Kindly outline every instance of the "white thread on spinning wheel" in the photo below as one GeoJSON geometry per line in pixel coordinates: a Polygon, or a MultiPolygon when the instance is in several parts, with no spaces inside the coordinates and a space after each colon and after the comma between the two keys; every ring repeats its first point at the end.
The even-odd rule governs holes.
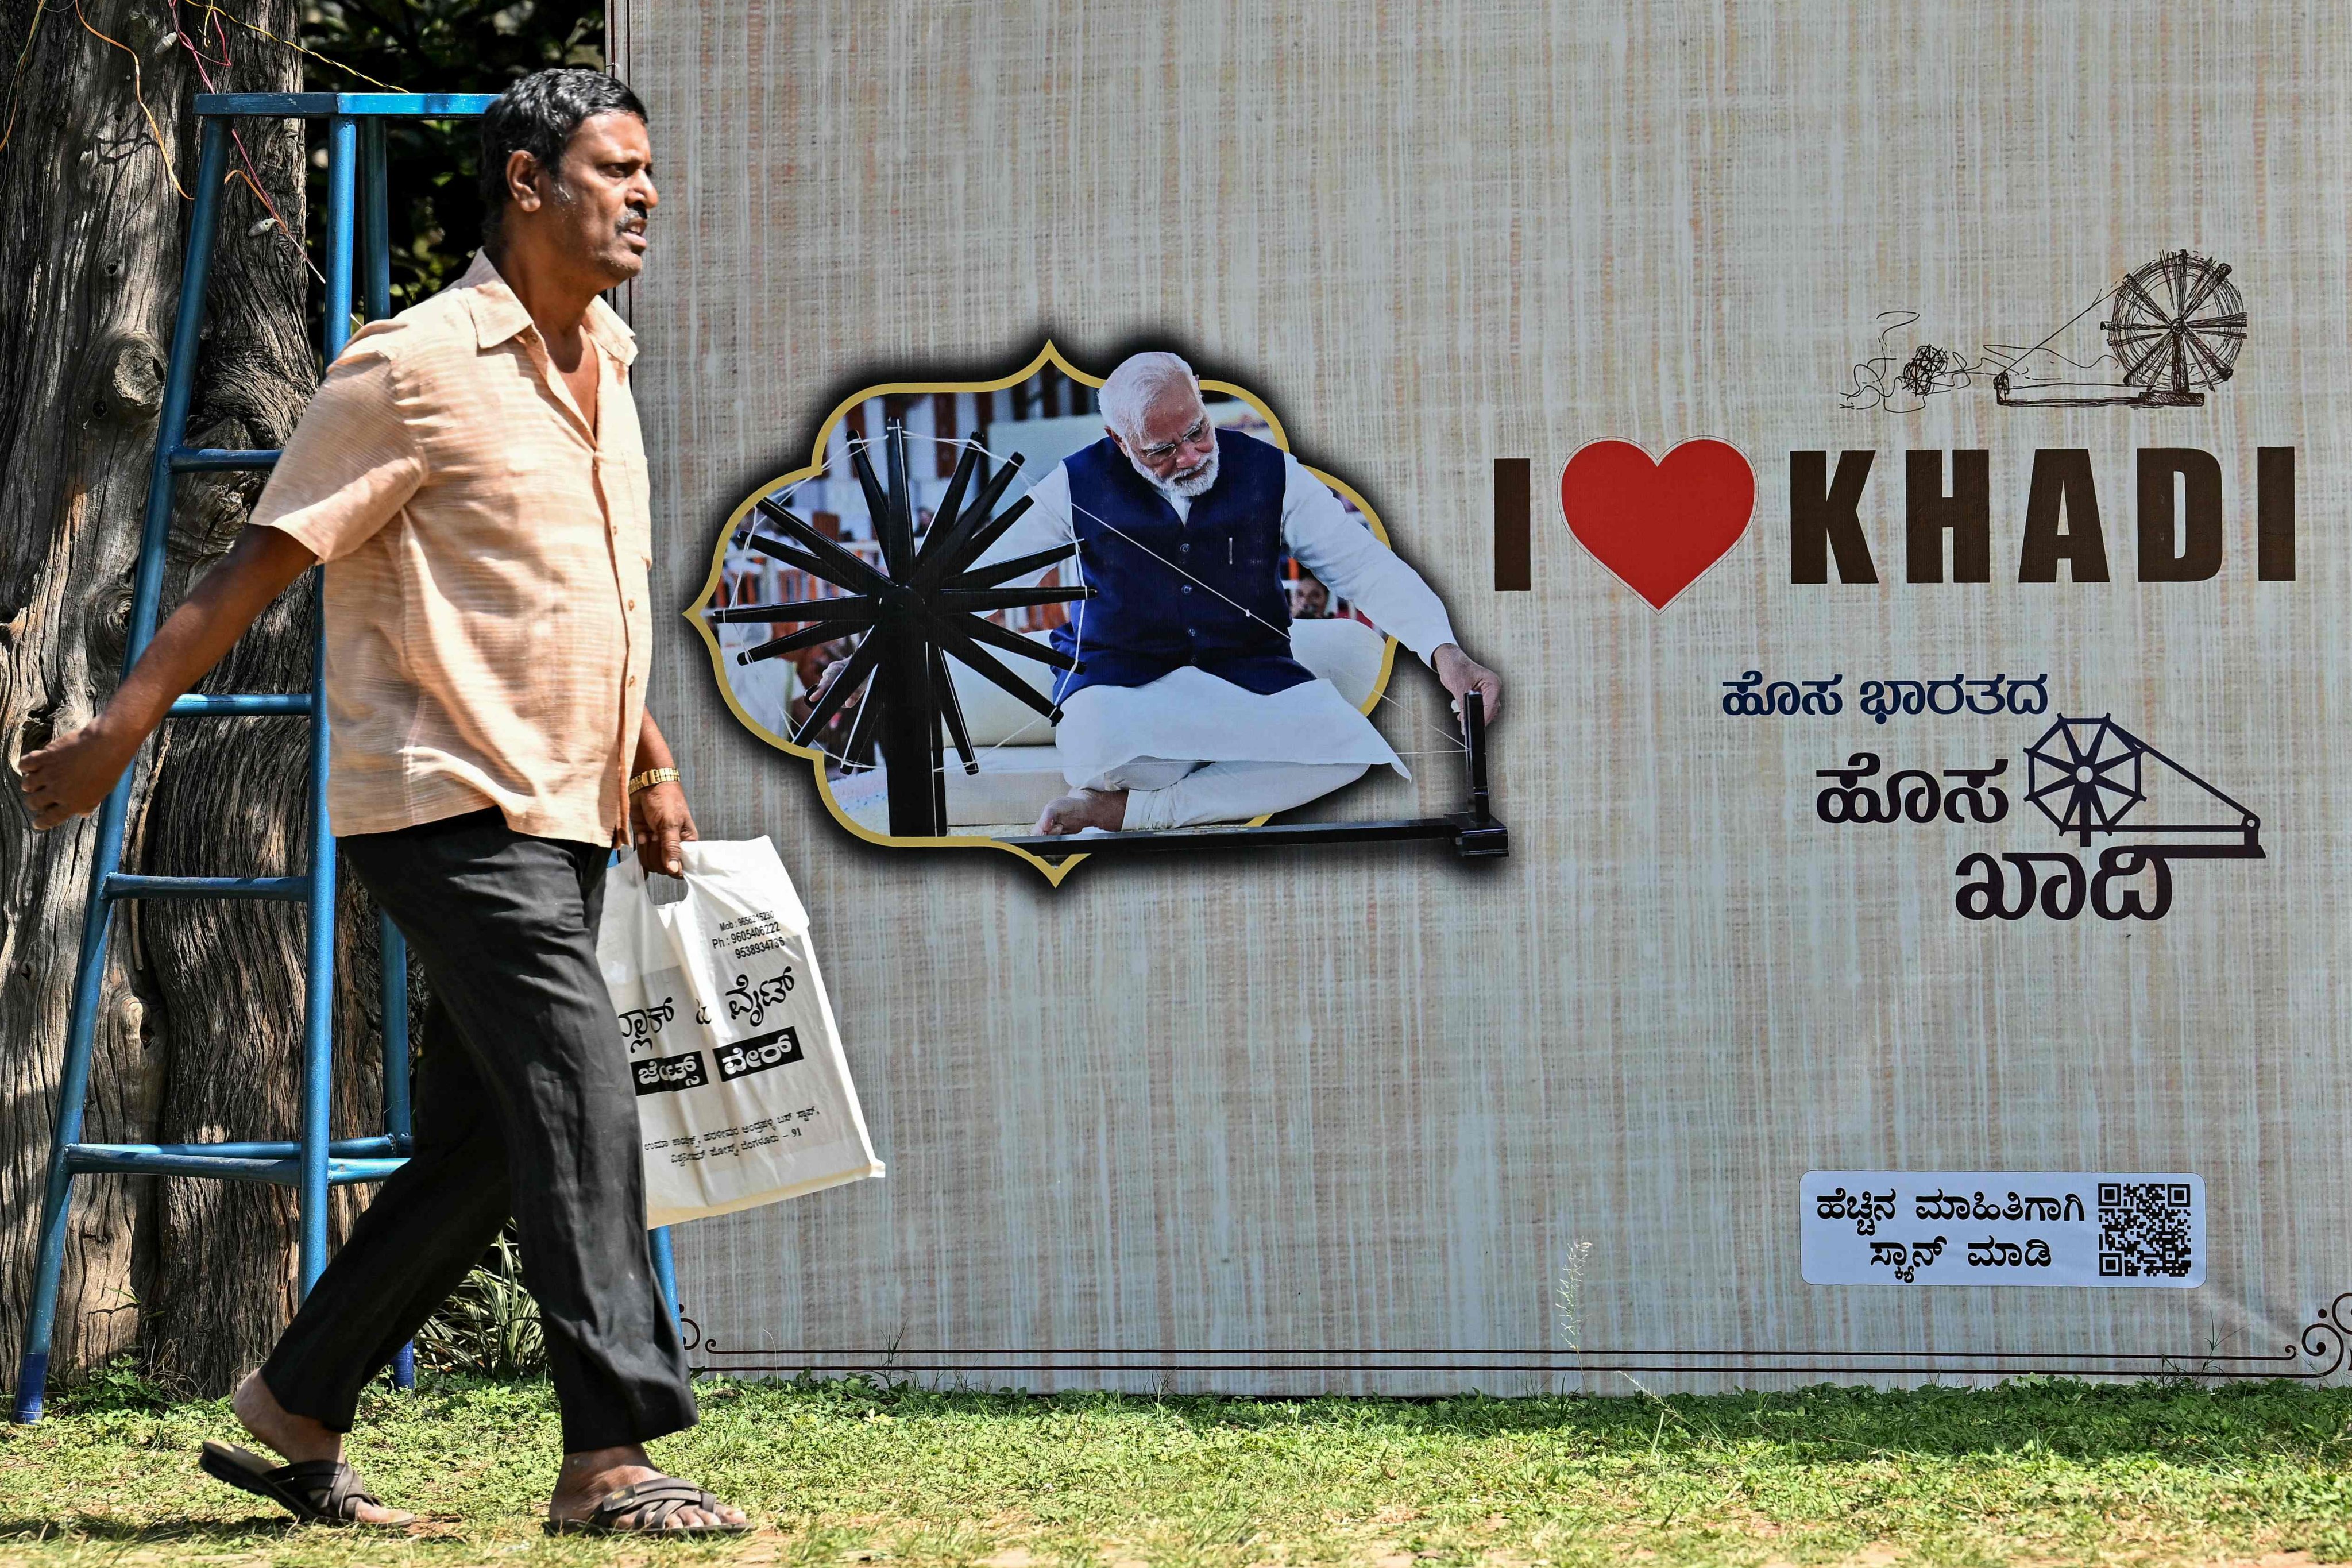
{"type": "MultiPolygon", "coordinates": [[[[1288,629],[1276,626],[1176,563],[1171,561],[1074,500],[1069,502],[1072,512],[1084,516],[1123,539],[1176,574],[1202,586],[1240,611],[1244,616],[1288,641],[1288,629]]],[[[1447,742],[1450,754],[1466,754],[1466,742],[1417,715],[1400,700],[1383,691],[1375,693],[1377,700],[1393,704],[1412,721],[1421,724],[1447,742]]],[[[1011,460],[967,438],[945,438],[906,431],[910,438],[931,441],[938,444],[971,447],[997,461],[1011,460]]],[[[853,438],[853,445],[869,444],[859,438],[853,438]]],[[[1072,542],[1077,542],[1073,529],[1072,542]]]]}
{"type": "MultiPolygon", "coordinates": [[[[1206,580],[1157,551],[1119,526],[1072,500],[1060,521],[1065,531],[1062,538],[1073,548],[1063,559],[1071,562],[1076,589],[1082,594],[1088,585],[1073,518],[1083,517],[1137,549],[1181,578],[1202,588],[1238,611],[1244,618],[1289,643],[1290,633],[1206,580]]],[[[1406,712],[1411,721],[1426,726],[1444,744],[1444,751],[1416,750],[1399,756],[1461,756],[1467,751],[1464,742],[1418,715],[1402,700],[1385,692],[1375,692],[1375,700],[1391,702],[1406,712]]],[[[894,426],[893,437],[902,442],[908,437],[958,449],[1013,467],[1015,460],[992,451],[977,440],[924,435],[894,426]]],[[[976,772],[978,758],[1018,744],[1052,718],[1039,714],[1000,741],[978,749],[973,754],[976,772]]],[[[1083,658],[1087,599],[1073,595],[1072,659],[1083,658]]],[[[856,763],[844,756],[829,759],[843,774],[881,772],[880,766],[856,763]]],[[[1071,670],[1062,669],[1052,684],[1052,704],[1056,710],[1068,689],[1071,670]]],[[[846,443],[852,455],[866,451],[876,443],[856,436],[846,443]]],[[[933,776],[943,774],[949,763],[944,752],[934,752],[933,776]]],[[[942,648],[938,653],[944,659],[958,657],[942,648]]],[[[867,700],[871,700],[871,682],[866,683],[867,700]]]]}

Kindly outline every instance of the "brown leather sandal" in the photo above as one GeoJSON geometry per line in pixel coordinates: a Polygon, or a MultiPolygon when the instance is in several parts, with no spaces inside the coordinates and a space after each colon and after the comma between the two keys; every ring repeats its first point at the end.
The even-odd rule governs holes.
{"type": "Polygon", "coordinates": [[[357,1505],[382,1506],[380,1500],[362,1489],[356,1470],[341,1460],[316,1460],[273,1468],[266,1458],[236,1446],[207,1440],[203,1446],[199,1468],[215,1479],[281,1505],[303,1522],[387,1529],[399,1529],[415,1521],[416,1514],[402,1512],[384,1521],[362,1521],[355,1517],[357,1505]]]}
{"type": "Polygon", "coordinates": [[[641,1534],[683,1537],[748,1532],[752,1528],[748,1521],[737,1524],[717,1523],[671,1526],[667,1522],[683,1509],[695,1508],[715,1514],[724,1506],[718,1498],[693,1484],[667,1476],[614,1489],[600,1500],[593,1512],[584,1520],[546,1521],[543,1531],[550,1536],[574,1533],[602,1535],[641,1534]]]}

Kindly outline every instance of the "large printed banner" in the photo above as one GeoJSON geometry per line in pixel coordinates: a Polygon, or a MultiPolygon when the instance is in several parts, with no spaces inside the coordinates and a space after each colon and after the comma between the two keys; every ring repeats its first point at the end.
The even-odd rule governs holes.
{"type": "Polygon", "coordinates": [[[2352,34],[2330,7],[1775,4],[1750,7],[1057,5],[917,10],[615,1],[615,63],[652,108],[662,200],[654,259],[629,294],[670,622],[653,693],[708,837],[773,837],[805,896],[887,1178],[685,1227],[679,1262],[698,1364],[749,1373],[847,1369],[995,1384],[1406,1392],[1649,1389],[2053,1373],[2323,1377],[2346,1371],[2352,1023],[2334,976],[2345,932],[2346,427],[2352,34]]]}

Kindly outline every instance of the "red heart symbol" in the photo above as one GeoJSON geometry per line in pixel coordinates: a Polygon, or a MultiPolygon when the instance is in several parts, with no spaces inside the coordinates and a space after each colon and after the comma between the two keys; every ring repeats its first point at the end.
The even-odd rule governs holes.
{"type": "Polygon", "coordinates": [[[1735,545],[1748,530],[1755,499],[1755,477],[1749,463],[1736,447],[1713,438],[1685,441],[1654,463],[1639,445],[1605,438],[1588,443],[1572,455],[1561,475],[1561,510],[1574,536],[1599,563],[1657,609],[1662,611],[1735,545]]]}

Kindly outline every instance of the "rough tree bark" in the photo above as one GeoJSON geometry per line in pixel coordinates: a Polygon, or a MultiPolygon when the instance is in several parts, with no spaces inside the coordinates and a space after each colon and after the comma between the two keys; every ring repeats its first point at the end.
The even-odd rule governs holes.
{"type": "MultiPolygon", "coordinates": [[[[15,762],[26,750],[87,719],[116,684],[178,278],[197,142],[188,98],[202,84],[163,0],[0,0],[0,35],[18,55],[8,88],[15,118],[0,151],[0,313],[14,344],[0,359],[0,1325],[12,1366],[21,1334],[84,898],[96,839],[93,820],[37,835],[18,802],[15,762]]],[[[89,1107],[91,1138],[188,1139],[292,1137],[298,1123],[302,926],[299,906],[155,903],[117,914],[89,1107]]],[[[142,1342],[156,1370],[194,1391],[217,1392],[268,1349],[293,1304],[293,1200],[289,1190],[207,1182],[80,1180],[54,1353],[65,1370],[142,1342]]],[[[202,446],[279,446],[316,384],[303,326],[302,135],[297,124],[247,121],[220,218],[192,434],[202,446]],[[258,183],[293,233],[273,223],[244,176],[258,183]]],[[[156,874],[273,874],[300,868],[307,818],[302,721],[263,719],[171,723],[145,753],[124,864],[156,874]]],[[[339,991],[339,1136],[373,1121],[377,1051],[372,915],[347,891],[339,991]]],[[[227,547],[260,490],[260,476],[220,475],[179,482],[163,599],[164,613],[227,547]]],[[[306,583],[276,604],[209,681],[206,689],[296,689],[308,681],[313,606],[306,583]]],[[[296,90],[300,62],[291,50],[234,24],[203,38],[215,85],[244,90],[296,90]]],[[[297,0],[244,0],[236,15],[283,38],[299,33],[297,0]]],[[[194,35],[203,8],[177,13],[194,35]]]]}

